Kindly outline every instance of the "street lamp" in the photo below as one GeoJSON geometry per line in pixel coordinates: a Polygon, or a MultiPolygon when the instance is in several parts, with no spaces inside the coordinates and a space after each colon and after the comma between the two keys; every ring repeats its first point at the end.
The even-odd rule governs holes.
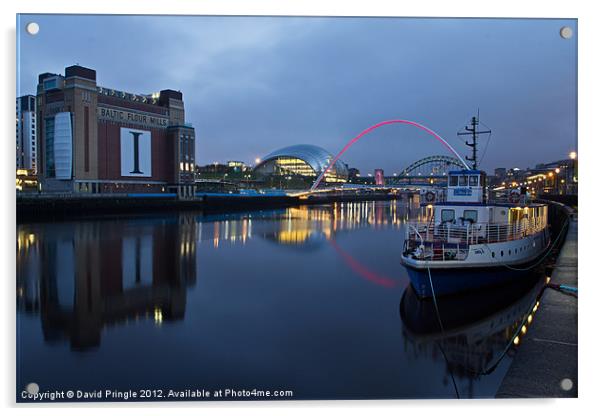
{"type": "Polygon", "coordinates": [[[575,160],[577,157],[577,153],[575,151],[571,151],[569,154],[569,158],[573,160],[575,160]]]}

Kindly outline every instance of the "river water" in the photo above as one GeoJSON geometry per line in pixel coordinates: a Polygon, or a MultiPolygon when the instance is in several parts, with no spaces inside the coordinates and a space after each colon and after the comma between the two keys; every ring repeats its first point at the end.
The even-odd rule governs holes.
{"type": "MultiPolygon", "coordinates": [[[[518,347],[511,342],[532,309],[542,281],[536,274],[519,285],[438,300],[445,333],[440,332],[433,303],[415,298],[405,270],[399,263],[406,221],[418,215],[418,207],[402,200],[346,203],[226,214],[179,213],[17,224],[17,400],[26,384],[36,382],[42,391],[153,390],[154,399],[167,398],[168,391],[259,391],[282,392],[289,399],[348,399],[493,397],[518,347]]],[[[246,399],[259,399],[260,395],[242,395],[246,399]]]]}

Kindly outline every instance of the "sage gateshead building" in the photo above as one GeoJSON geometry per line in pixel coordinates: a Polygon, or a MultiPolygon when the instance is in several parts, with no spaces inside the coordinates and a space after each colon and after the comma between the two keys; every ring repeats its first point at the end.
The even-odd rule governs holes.
{"type": "MultiPolygon", "coordinates": [[[[254,174],[256,178],[271,182],[277,181],[282,186],[286,186],[287,182],[292,182],[298,186],[300,181],[306,184],[314,181],[329,165],[333,159],[333,155],[319,146],[303,144],[286,147],[275,151],[267,155],[258,163],[254,169],[254,174]]],[[[331,169],[325,173],[323,182],[328,183],[337,183],[346,182],[348,178],[348,167],[338,159],[331,169]]]]}
{"type": "Polygon", "coordinates": [[[65,75],[48,73],[40,74],[37,89],[37,134],[40,146],[38,154],[39,162],[38,173],[42,192],[106,193],[131,193],[176,192],[181,197],[194,196],[195,146],[195,129],[186,122],[182,92],[168,89],[149,94],[134,94],[97,85],[95,70],[76,65],[65,68],[65,75]]]}

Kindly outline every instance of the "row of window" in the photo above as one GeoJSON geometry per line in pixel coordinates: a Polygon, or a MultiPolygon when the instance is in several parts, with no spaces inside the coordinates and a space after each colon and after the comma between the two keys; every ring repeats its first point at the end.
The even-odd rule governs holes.
{"type": "MultiPolygon", "coordinates": [[[[443,209],[441,212],[441,222],[453,222],[455,219],[455,210],[451,209],[443,209]]],[[[464,210],[462,218],[466,220],[471,221],[476,223],[478,218],[478,210],[464,210]]]]}
{"type": "MultiPolygon", "coordinates": [[[[529,246],[522,246],[522,247],[514,249],[514,254],[518,254],[520,252],[527,251],[528,247],[529,246]]],[[[508,250],[507,253],[508,257],[512,255],[512,250],[508,250]]],[[[504,255],[504,250],[500,251],[500,256],[503,257],[504,255]]],[[[492,259],[493,258],[495,258],[495,252],[491,252],[492,259]]],[[[533,247],[535,247],[535,243],[533,243],[533,247]]]]}
{"type": "Polygon", "coordinates": [[[449,179],[449,186],[478,186],[479,179],[479,175],[469,175],[471,176],[463,175],[452,175],[449,179]]]}

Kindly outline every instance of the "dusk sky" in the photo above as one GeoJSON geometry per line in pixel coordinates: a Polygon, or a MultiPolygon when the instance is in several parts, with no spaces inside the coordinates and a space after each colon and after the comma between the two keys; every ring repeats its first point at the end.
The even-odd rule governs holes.
{"type": "MultiPolygon", "coordinates": [[[[570,150],[576,150],[577,29],[575,20],[515,20],[381,18],[89,16],[23,15],[18,23],[20,47],[18,51],[19,78],[18,95],[35,94],[38,74],[45,72],[64,73],[64,67],[77,63],[96,70],[98,85],[143,95],[168,88],[183,91],[187,121],[195,126],[197,164],[240,159],[248,163],[280,147],[304,143],[318,145],[335,154],[359,132],[377,122],[401,117],[427,125],[448,140],[462,156],[470,151],[456,134],[480,108],[481,119],[493,132],[481,167],[490,172],[496,167],[532,167],[537,163],[566,158],[570,150]],[[32,20],[41,25],[37,36],[28,36],[23,27],[32,20]],[[571,26],[575,36],[564,40],[559,34],[561,26],[571,26]]],[[[363,138],[342,157],[344,162],[366,173],[382,167],[388,176],[424,156],[449,153],[427,134],[411,126],[391,125],[382,128],[363,138]]],[[[488,141],[485,134],[480,143],[481,156],[488,141]]]]}

